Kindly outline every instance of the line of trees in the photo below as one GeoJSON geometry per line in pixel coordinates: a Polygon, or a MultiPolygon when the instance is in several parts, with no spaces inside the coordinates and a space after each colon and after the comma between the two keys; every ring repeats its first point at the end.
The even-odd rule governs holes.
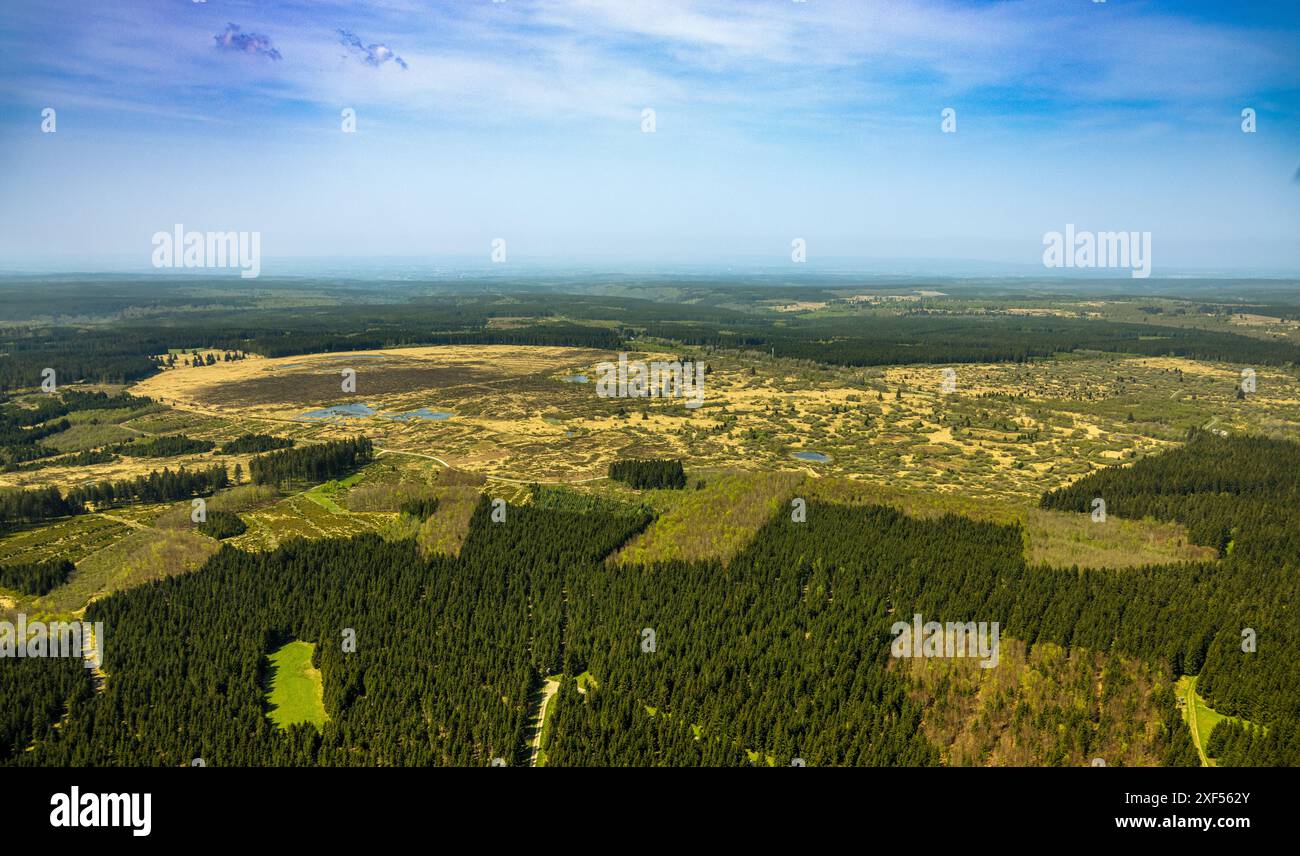
{"type": "Polygon", "coordinates": [[[1230,333],[1189,328],[1071,318],[1036,318],[945,314],[889,317],[842,316],[782,319],[781,326],[761,317],[714,326],[677,321],[645,323],[646,335],[696,346],[773,352],[778,356],[848,366],[998,362],[1021,362],[1062,352],[1087,350],[1160,356],[1169,355],[1250,365],[1283,365],[1300,363],[1300,345],[1285,341],[1267,341],[1230,333]]]}
{"type": "Polygon", "coordinates": [[[631,459],[612,462],[609,467],[609,478],[625,483],[635,489],[650,489],[657,488],[680,489],[685,487],[687,480],[681,460],[665,459],[631,459]]]}
{"type": "Polygon", "coordinates": [[[426,497],[416,496],[401,502],[399,508],[400,513],[421,520],[428,519],[435,514],[439,506],[439,499],[435,497],[426,497]]]}
{"type": "Polygon", "coordinates": [[[129,479],[103,481],[70,489],[66,496],[67,502],[83,511],[88,504],[98,509],[133,503],[155,503],[211,494],[230,485],[229,476],[224,464],[215,464],[207,467],[194,469],[179,468],[175,470],[167,468],[129,479]]]}
{"type": "Polygon", "coordinates": [[[54,559],[52,560],[15,564],[0,565],[0,587],[14,589],[28,595],[41,596],[65,582],[75,568],[72,562],[66,559],[54,559]]]}
{"type": "Polygon", "coordinates": [[[222,445],[218,450],[218,454],[254,454],[294,447],[294,440],[265,434],[245,434],[222,445]]]}
{"type": "Polygon", "coordinates": [[[143,334],[124,333],[120,330],[91,330],[69,327],[54,327],[37,330],[20,329],[0,331],[0,346],[6,355],[0,361],[0,391],[38,387],[45,378],[45,369],[54,368],[59,385],[78,382],[123,384],[142,379],[159,369],[157,355],[166,349],[165,340],[155,331],[143,334]]]}
{"type": "Polygon", "coordinates": [[[229,475],[224,465],[218,464],[204,468],[171,470],[167,468],[128,479],[103,481],[76,486],[64,492],[53,486],[0,491],[0,525],[37,522],[85,513],[88,505],[100,509],[126,504],[162,502],[211,494],[230,485],[229,475]]]}
{"type": "Polygon", "coordinates": [[[129,442],[116,445],[113,450],[127,457],[169,457],[186,454],[204,453],[212,450],[216,445],[211,441],[191,438],[180,434],[157,437],[143,442],[129,442]]]}
{"type": "Polygon", "coordinates": [[[68,499],[53,485],[35,488],[0,490],[0,524],[28,523],[77,514],[84,511],[84,506],[68,499]]]}
{"type": "Polygon", "coordinates": [[[66,455],[50,457],[42,457],[27,463],[19,464],[8,464],[2,469],[6,472],[28,472],[51,467],[81,467],[111,462],[117,459],[118,455],[107,449],[90,449],[66,455]]]}
{"type": "Polygon", "coordinates": [[[256,484],[278,484],[297,481],[323,481],[348,474],[373,459],[373,445],[367,437],[348,439],[272,452],[250,459],[248,468],[250,479],[256,484]]]}
{"type": "Polygon", "coordinates": [[[239,515],[233,512],[216,510],[206,512],[206,519],[196,527],[200,533],[219,540],[237,536],[247,531],[247,526],[239,515]]]}

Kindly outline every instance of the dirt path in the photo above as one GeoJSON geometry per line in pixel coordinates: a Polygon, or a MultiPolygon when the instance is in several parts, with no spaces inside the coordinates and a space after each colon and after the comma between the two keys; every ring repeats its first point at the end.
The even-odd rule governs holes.
{"type": "Polygon", "coordinates": [[[1199,735],[1197,709],[1199,698],[1195,690],[1196,679],[1194,678],[1189,682],[1185,705],[1188,712],[1189,723],[1195,748],[1201,761],[1202,766],[1210,767],[1209,760],[1205,752],[1199,735]]]}
{"type": "Polygon", "coordinates": [[[121,524],[136,530],[144,530],[153,528],[137,521],[102,512],[97,512],[101,517],[121,524]]]}
{"type": "Polygon", "coordinates": [[[559,688],[559,680],[547,680],[542,689],[542,697],[532,726],[535,730],[532,741],[529,762],[530,767],[538,766],[538,760],[545,721],[546,711],[552,698],[559,688]]]}
{"type": "Polygon", "coordinates": [[[440,458],[429,454],[409,451],[375,447],[377,452],[376,457],[386,454],[401,454],[419,457],[435,461],[447,469],[452,469],[451,465],[440,458]]]}
{"type": "Polygon", "coordinates": [[[93,685],[96,693],[103,693],[107,675],[102,668],[102,650],[94,634],[93,624],[85,624],[86,636],[82,640],[84,658],[90,671],[93,685]]]}

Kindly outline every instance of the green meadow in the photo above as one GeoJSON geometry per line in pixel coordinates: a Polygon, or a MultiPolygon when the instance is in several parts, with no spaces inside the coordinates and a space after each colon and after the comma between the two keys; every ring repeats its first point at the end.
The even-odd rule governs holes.
{"type": "Polygon", "coordinates": [[[323,703],[323,687],[319,670],[312,666],[314,644],[293,640],[269,655],[270,668],[268,672],[267,693],[268,715],[281,728],[300,723],[311,723],[319,729],[327,719],[323,703]]]}

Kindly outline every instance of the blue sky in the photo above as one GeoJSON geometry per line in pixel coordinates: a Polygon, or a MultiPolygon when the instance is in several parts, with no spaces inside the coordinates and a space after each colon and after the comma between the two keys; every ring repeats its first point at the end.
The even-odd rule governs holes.
{"type": "Polygon", "coordinates": [[[0,10],[0,157],[8,187],[0,212],[0,256],[11,266],[39,258],[81,269],[85,259],[111,258],[147,267],[152,233],[179,222],[192,229],[261,231],[264,272],[288,271],[294,257],[375,255],[483,259],[493,238],[506,238],[511,260],[575,259],[631,268],[643,263],[755,261],[787,264],[793,237],[806,240],[810,264],[907,258],[1004,263],[1040,272],[1043,233],[1065,228],[1151,231],[1156,276],[1190,270],[1300,273],[1300,5],[1293,2],[837,2],[833,0],[556,0],[252,3],[223,1],[110,2],[7,2],[0,10]],[[1257,110],[1257,133],[1241,132],[1241,109],[1257,110]],[[56,109],[57,133],[41,133],[41,110],[56,109]],[[941,132],[941,110],[956,109],[957,133],[941,132]],[[340,130],[344,108],[356,110],[356,134],[340,130]],[[655,133],[642,132],[642,110],[655,110],[655,133]]]}

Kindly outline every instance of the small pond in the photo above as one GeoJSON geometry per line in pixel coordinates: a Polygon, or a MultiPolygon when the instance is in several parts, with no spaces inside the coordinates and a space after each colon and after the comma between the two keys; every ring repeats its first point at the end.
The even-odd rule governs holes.
{"type": "Polygon", "coordinates": [[[332,406],[302,414],[300,418],[311,419],[324,419],[340,417],[347,418],[354,418],[372,415],[377,411],[365,404],[357,403],[352,403],[332,406]]]}

